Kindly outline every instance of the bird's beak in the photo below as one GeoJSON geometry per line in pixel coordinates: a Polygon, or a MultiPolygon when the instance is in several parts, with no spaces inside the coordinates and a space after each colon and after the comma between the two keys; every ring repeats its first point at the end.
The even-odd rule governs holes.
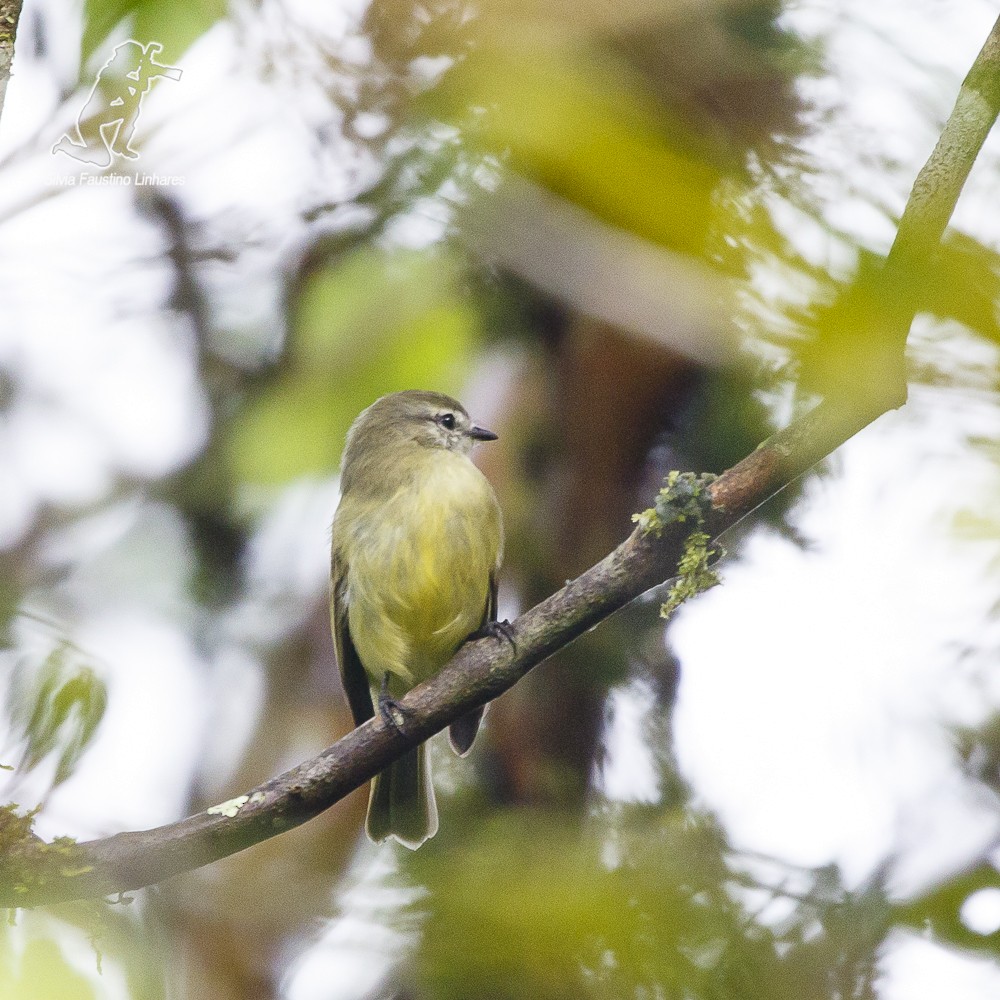
{"type": "Polygon", "coordinates": [[[468,432],[470,437],[478,441],[493,441],[498,439],[498,435],[487,429],[473,425],[468,432]]]}

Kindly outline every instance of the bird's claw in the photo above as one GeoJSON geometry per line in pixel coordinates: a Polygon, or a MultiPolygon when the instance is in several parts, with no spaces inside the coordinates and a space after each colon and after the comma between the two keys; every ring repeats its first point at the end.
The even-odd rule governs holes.
{"type": "Polygon", "coordinates": [[[378,698],[378,708],[380,716],[387,725],[400,733],[410,711],[388,693],[389,675],[387,671],[383,677],[378,698]]]}
{"type": "Polygon", "coordinates": [[[470,635],[468,641],[489,637],[500,640],[504,640],[511,645],[512,651],[516,652],[517,648],[513,633],[513,627],[507,619],[500,621],[488,621],[479,629],[470,635]]]}

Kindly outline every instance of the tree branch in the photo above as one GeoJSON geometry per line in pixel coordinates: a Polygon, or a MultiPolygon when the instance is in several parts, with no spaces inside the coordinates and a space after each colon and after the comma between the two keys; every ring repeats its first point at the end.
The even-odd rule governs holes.
{"type": "MultiPolygon", "coordinates": [[[[439,674],[401,699],[406,718],[400,731],[376,716],[320,754],[235,799],[187,819],[151,830],[122,833],[61,850],[61,865],[49,865],[44,876],[19,880],[0,871],[0,906],[28,906],[105,895],[150,885],[234,853],[307,821],[356,789],[409,748],[422,742],[474,707],[498,697],[537,664],[675,572],[689,525],[676,522],[648,530],[640,527],[603,560],[519,618],[513,625],[514,650],[504,641],[485,639],[465,645],[439,674]]],[[[891,384],[882,394],[868,389],[851,402],[825,401],[768,440],[708,487],[704,529],[715,536],[731,527],[883,413],[903,401],[891,384]]],[[[933,155],[917,180],[887,264],[922,258],[931,252],[939,240],[976,155],[1000,108],[1000,19],[965,82],[933,155]],[[970,89],[991,99],[972,99],[970,89]]]]}
{"type": "MultiPolygon", "coordinates": [[[[105,895],[149,885],[231,854],[307,821],[358,787],[411,747],[423,741],[469,710],[500,695],[538,663],[673,573],[689,526],[676,522],[657,534],[639,529],[596,565],[520,617],[513,625],[514,650],[505,640],[485,639],[466,645],[438,675],[409,692],[401,701],[405,718],[400,732],[377,715],[320,754],[228,803],[154,830],[123,833],[79,845],[62,863],[76,874],[50,877],[40,885],[0,886],[0,905],[35,906],[43,903],[105,895]]],[[[714,534],[730,527],[854,431],[845,431],[844,416],[823,405],[792,426],[780,432],[710,486],[706,525],[714,534]]]]}
{"type": "Polygon", "coordinates": [[[22,0],[0,0],[0,115],[2,115],[7,85],[11,74],[11,68],[14,55],[14,47],[17,29],[21,13],[22,0]]]}

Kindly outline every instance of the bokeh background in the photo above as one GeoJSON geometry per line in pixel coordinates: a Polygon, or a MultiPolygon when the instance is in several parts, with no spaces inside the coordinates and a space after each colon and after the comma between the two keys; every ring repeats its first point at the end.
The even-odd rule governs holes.
{"type": "Polygon", "coordinates": [[[363,839],[364,791],[308,824],[223,862],[117,901],[18,913],[0,932],[0,994],[7,1000],[347,1000],[351,998],[843,998],[987,1000],[1000,993],[1000,620],[1000,401],[998,397],[1000,140],[990,137],[932,269],[901,290],[875,279],[910,189],[997,14],[986,0],[641,0],[510,0],[178,2],[26,0],[0,133],[0,752],[2,800],[36,808],[38,833],[89,838],[161,824],[221,801],[322,749],[350,728],[328,632],[328,546],[343,436],[355,413],[383,393],[414,386],[454,393],[501,438],[480,457],[501,498],[509,536],[500,612],[511,619],[622,540],[668,470],[721,471],[818,399],[875,378],[858,343],[876,335],[881,296],[910,295],[917,313],[907,352],[910,403],[876,422],[727,538],[721,585],[684,607],[666,629],[653,593],[554,657],[494,704],[474,754],[460,762],[434,741],[442,830],[416,854],[363,839]],[[163,44],[158,59],[183,75],[157,81],[141,108],[134,161],[120,160],[103,176],[51,148],[74,123],[114,45],[130,38],[163,44]]]}

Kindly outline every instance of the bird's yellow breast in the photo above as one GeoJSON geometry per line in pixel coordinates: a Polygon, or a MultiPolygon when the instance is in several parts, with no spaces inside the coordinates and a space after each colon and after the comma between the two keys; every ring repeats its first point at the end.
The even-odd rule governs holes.
{"type": "Polygon", "coordinates": [[[392,687],[401,692],[439,670],[468,635],[481,626],[488,603],[491,574],[497,570],[502,553],[502,529],[498,504],[489,482],[466,457],[443,449],[421,462],[418,471],[388,499],[344,503],[335,526],[335,543],[346,562],[348,618],[352,639],[361,661],[376,686],[387,671],[396,679],[392,687]]]}

